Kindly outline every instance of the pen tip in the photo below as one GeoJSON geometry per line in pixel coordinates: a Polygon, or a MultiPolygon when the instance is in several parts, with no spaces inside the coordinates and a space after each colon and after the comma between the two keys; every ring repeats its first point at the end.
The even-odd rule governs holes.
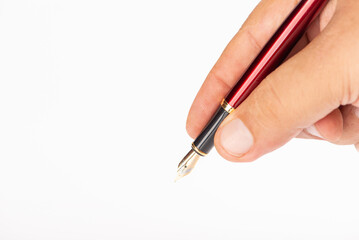
{"type": "Polygon", "coordinates": [[[182,178],[183,178],[183,176],[178,174],[174,180],[174,184],[175,183],[182,178]]]}
{"type": "Polygon", "coordinates": [[[175,182],[176,182],[182,178],[190,173],[193,169],[198,161],[200,157],[200,155],[196,153],[192,148],[191,150],[183,159],[178,166],[177,175],[176,179],[175,177],[175,182]]]}

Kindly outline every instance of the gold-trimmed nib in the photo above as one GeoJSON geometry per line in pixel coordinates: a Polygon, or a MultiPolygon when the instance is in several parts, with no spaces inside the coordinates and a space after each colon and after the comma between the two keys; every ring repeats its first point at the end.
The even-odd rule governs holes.
{"type": "Polygon", "coordinates": [[[187,175],[191,172],[200,158],[201,157],[195,150],[191,149],[189,152],[178,165],[177,176],[175,180],[175,182],[187,175]]]}

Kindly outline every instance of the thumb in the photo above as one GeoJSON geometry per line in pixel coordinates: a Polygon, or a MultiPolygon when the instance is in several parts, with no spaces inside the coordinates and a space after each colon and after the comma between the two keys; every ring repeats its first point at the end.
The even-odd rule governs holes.
{"type": "Polygon", "coordinates": [[[326,116],[341,105],[346,94],[343,90],[348,89],[346,81],[340,78],[341,69],[338,60],[338,50],[333,50],[332,34],[325,30],[312,42],[304,49],[286,62],[264,80],[252,93],[222,124],[215,137],[215,144],[218,152],[225,158],[231,161],[252,161],[265,154],[278,148],[296,136],[303,130],[326,116]]]}

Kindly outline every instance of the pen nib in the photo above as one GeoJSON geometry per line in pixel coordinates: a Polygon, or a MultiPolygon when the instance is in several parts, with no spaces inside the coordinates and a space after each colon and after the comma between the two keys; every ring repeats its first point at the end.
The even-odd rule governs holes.
{"type": "Polygon", "coordinates": [[[187,175],[191,172],[200,158],[200,155],[196,153],[197,152],[192,149],[189,152],[178,165],[177,176],[175,179],[175,182],[187,175]]]}

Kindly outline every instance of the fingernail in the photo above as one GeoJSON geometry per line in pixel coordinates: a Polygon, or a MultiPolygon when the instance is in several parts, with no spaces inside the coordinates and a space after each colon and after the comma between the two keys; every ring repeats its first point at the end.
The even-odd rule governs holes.
{"type": "Polygon", "coordinates": [[[253,137],[251,133],[248,129],[240,119],[236,119],[234,120],[233,120],[229,123],[225,125],[222,129],[220,137],[220,143],[225,150],[231,155],[239,157],[243,155],[249,151],[253,144],[253,137]]]}
{"type": "Polygon", "coordinates": [[[311,126],[306,129],[308,133],[310,133],[312,135],[323,139],[323,138],[319,132],[318,131],[316,127],[314,126],[316,125],[313,125],[311,126]]]}

